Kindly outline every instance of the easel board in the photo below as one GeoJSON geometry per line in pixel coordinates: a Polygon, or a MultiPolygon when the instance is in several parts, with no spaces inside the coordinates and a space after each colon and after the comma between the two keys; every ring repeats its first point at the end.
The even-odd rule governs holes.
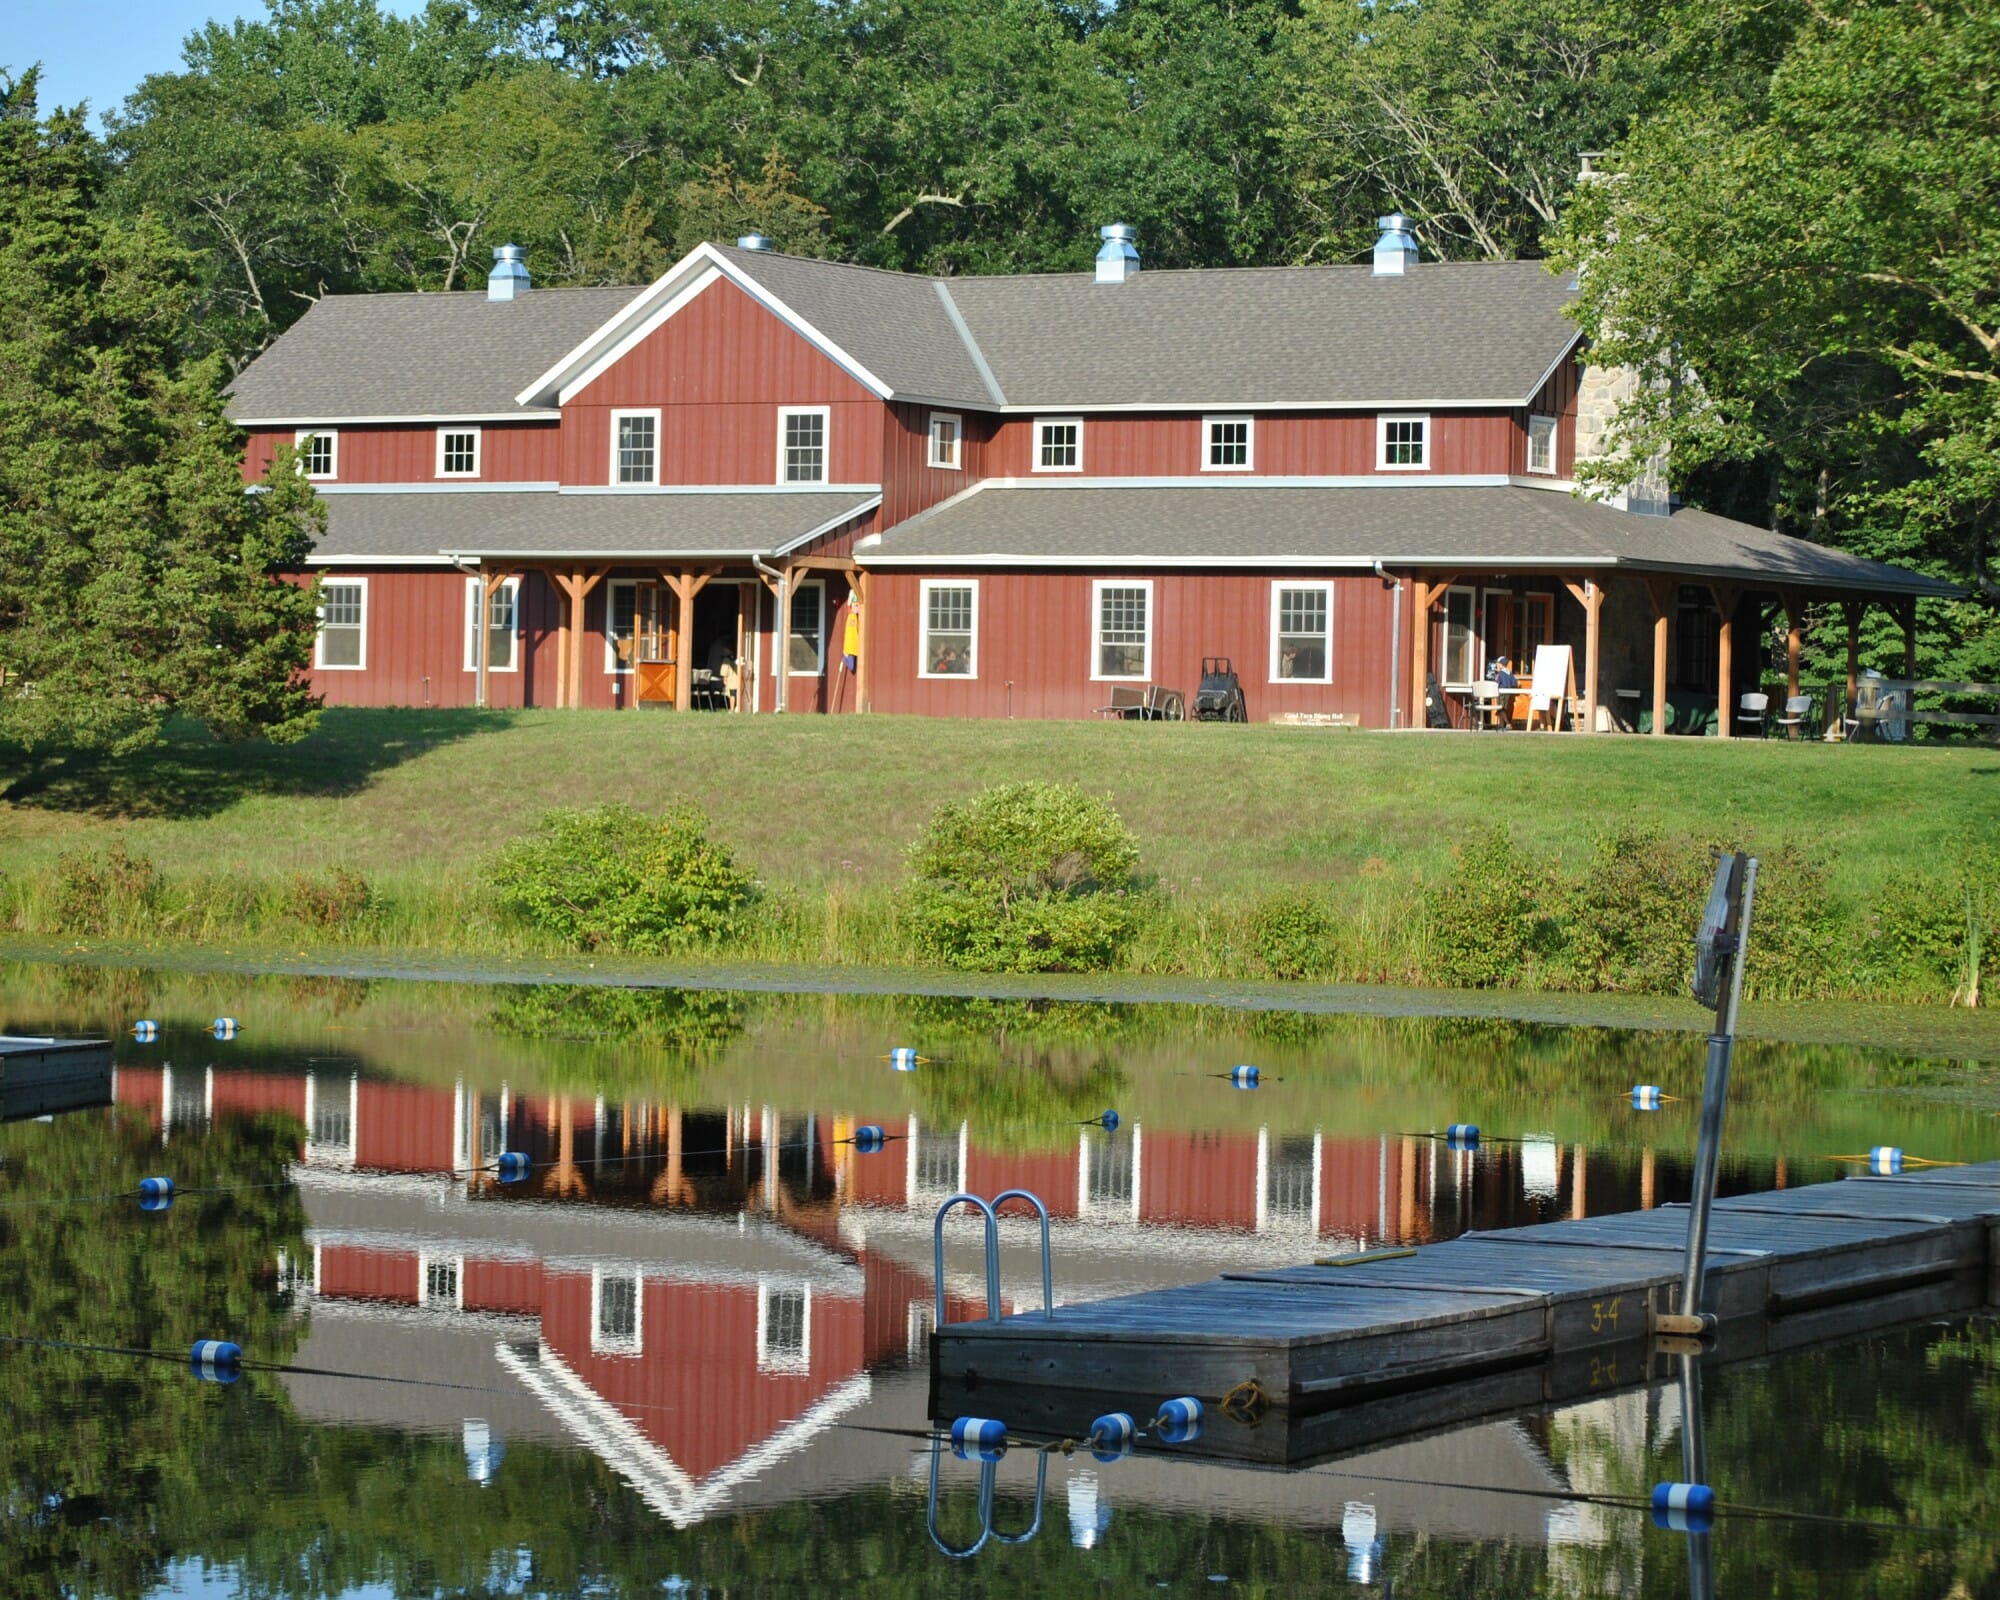
{"type": "Polygon", "coordinates": [[[1569,645],[1543,644],[1537,647],[1530,689],[1530,728],[1537,714],[1550,713],[1551,726],[1559,725],[1561,716],[1574,699],[1575,689],[1572,649],[1569,645]]]}

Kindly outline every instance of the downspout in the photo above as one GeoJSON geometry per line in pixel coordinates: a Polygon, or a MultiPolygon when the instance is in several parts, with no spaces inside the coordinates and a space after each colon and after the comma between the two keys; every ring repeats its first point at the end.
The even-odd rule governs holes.
{"type": "MultiPolygon", "coordinates": [[[[786,572],[768,565],[761,556],[754,554],[749,559],[754,571],[777,582],[776,603],[779,609],[773,620],[773,652],[775,658],[778,642],[783,636],[785,619],[789,602],[788,576],[786,572]]],[[[772,674],[774,681],[774,712],[785,712],[786,706],[788,663],[774,660],[772,674]]]]}
{"type": "Polygon", "coordinates": [[[1401,578],[1393,578],[1387,573],[1381,560],[1377,559],[1372,565],[1377,578],[1386,583],[1393,583],[1392,618],[1389,682],[1389,726],[1392,731],[1399,726],[1400,711],[1399,690],[1402,669],[1400,659],[1400,627],[1403,584],[1401,578]]]}
{"type": "Polygon", "coordinates": [[[476,674],[475,709],[486,709],[488,700],[488,651],[485,640],[486,612],[487,599],[483,574],[477,565],[468,565],[464,558],[456,555],[449,557],[452,564],[474,578],[477,585],[477,597],[473,606],[476,674]]]}

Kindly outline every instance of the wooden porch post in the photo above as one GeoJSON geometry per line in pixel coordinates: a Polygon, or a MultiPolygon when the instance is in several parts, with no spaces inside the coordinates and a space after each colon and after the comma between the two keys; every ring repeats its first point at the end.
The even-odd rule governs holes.
{"type": "Polygon", "coordinates": [[[1787,621],[1787,700],[1795,698],[1799,695],[1802,642],[1803,601],[1796,590],[1780,591],[1780,599],[1787,621]]]}
{"type": "Polygon", "coordinates": [[[1667,733],[1667,693],[1673,587],[1669,579],[1648,576],[1644,581],[1653,612],[1654,623],[1652,696],[1653,710],[1652,735],[1663,736],[1667,733]]]}
{"type": "Polygon", "coordinates": [[[1914,598],[1908,598],[1901,603],[1898,609],[1904,635],[1904,656],[1903,675],[1905,679],[1915,681],[1917,677],[1916,664],[1916,604],[1914,598]]]}
{"type": "Polygon", "coordinates": [[[1586,732],[1596,732],[1599,688],[1600,640],[1600,616],[1604,595],[1604,589],[1589,578],[1580,585],[1565,581],[1565,587],[1585,612],[1586,628],[1584,688],[1584,723],[1586,732]]]}
{"type": "Polygon", "coordinates": [[[871,623],[873,611],[871,574],[858,569],[851,575],[859,611],[859,651],[856,674],[856,711],[864,713],[872,711],[871,684],[872,630],[871,623]]]}
{"type": "Polygon", "coordinates": [[[599,568],[592,571],[577,570],[566,574],[551,570],[549,576],[559,587],[565,600],[559,673],[558,706],[580,707],[582,691],[582,632],[585,604],[589,595],[603,579],[608,569],[599,568]]]}
{"type": "Polygon", "coordinates": [[[1858,663],[1859,627],[1867,602],[1859,600],[1844,600],[1842,606],[1846,628],[1846,691],[1848,704],[1851,708],[1856,696],[1858,685],[1858,663]]]}
{"type": "Polygon", "coordinates": [[[692,634],[692,609],[695,598],[710,580],[710,573],[684,569],[677,573],[662,573],[676,600],[671,652],[677,664],[675,679],[675,705],[677,710],[690,710],[693,664],[690,658],[692,634]]]}
{"type": "Polygon", "coordinates": [[[1724,739],[1731,737],[1733,706],[1733,617],[1740,594],[1732,585],[1710,584],[1711,594],[1720,616],[1718,632],[1718,737],[1724,739]]]}
{"type": "Polygon", "coordinates": [[[1413,727],[1427,727],[1426,680],[1429,670],[1429,585],[1424,579],[1412,579],[1413,610],[1412,615],[1411,717],[1409,725],[1413,727]]]}

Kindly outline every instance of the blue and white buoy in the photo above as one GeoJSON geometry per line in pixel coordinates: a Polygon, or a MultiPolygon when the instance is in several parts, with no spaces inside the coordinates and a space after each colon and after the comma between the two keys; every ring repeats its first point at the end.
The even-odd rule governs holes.
{"type": "Polygon", "coordinates": [[[959,1417],[950,1426],[950,1437],[954,1454],[963,1460],[998,1461],[1003,1457],[1007,1448],[1005,1423],[996,1420],[970,1417],[959,1417]]]}
{"type": "Polygon", "coordinates": [[[1480,1128],[1475,1124],[1453,1124],[1447,1128],[1445,1137],[1449,1147],[1455,1149],[1477,1149],[1480,1141],[1480,1128]]]}
{"type": "Polygon", "coordinates": [[[878,1125],[863,1125],[854,1129],[850,1141],[851,1146],[857,1153],[870,1154],[879,1152],[885,1144],[886,1138],[884,1129],[878,1125]]]}
{"type": "Polygon", "coordinates": [[[240,1027],[238,1020],[232,1017],[217,1017],[212,1023],[209,1032],[219,1041],[233,1040],[238,1034],[240,1027]]]}
{"type": "Polygon", "coordinates": [[[1194,1397],[1181,1397],[1166,1401],[1160,1407],[1154,1425],[1154,1432],[1163,1442],[1174,1444],[1187,1443],[1199,1438],[1203,1424],[1203,1407],[1199,1399],[1194,1397]]]}
{"type": "Polygon", "coordinates": [[[496,1159],[494,1169],[499,1183],[510,1183],[524,1180],[529,1175],[529,1157],[523,1152],[502,1152],[496,1159]]]}
{"type": "Polygon", "coordinates": [[[1715,1492],[1707,1485],[1673,1482],[1656,1484],[1651,1495],[1652,1516],[1656,1525],[1675,1531],[1690,1532],[1706,1532],[1714,1525],[1715,1492]]]}
{"type": "Polygon", "coordinates": [[[132,1038],[138,1043],[151,1043],[157,1041],[159,1034],[159,1023],[153,1019],[135,1021],[132,1025],[130,1031],[132,1038]]]}
{"type": "Polygon", "coordinates": [[[1643,1084],[1632,1087],[1631,1095],[1633,1108],[1639,1110],[1657,1110],[1661,1108],[1662,1098],[1660,1086],[1643,1084]]]}
{"type": "Polygon", "coordinates": [[[890,1051],[889,1060],[893,1070],[899,1072],[913,1072],[917,1070],[920,1060],[918,1052],[914,1047],[895,1047],[890,1051]]]}
{"type": "Polygon", "coordinates": [[[1261,1076],[1260,1069],[1254,1065],[1236,1065],[1229,1071],[1228,1078],[1232,1086],[1242,1089],[1254,1089],[1259,1087],[1261,1076]]]}
{"type": "Polygon", "coordinates": [[[142,1178],[138,1187],[140,1208],[150,1213],[170,1209],[175,1196],[175,1184],[169,1176],[142,1178]]]}
{"type": "Polygon", "coordinates": [[[205,1381],[227,1383],[234,1382],[240,1375],[242,1353],[239,1346],[232,1342],[213,1340],[198,1340],[193,1344],[191,1352],[191,1368],[195,1375],[205,1381]]]}
{"type": "Polygon", "coordinates": [[[1871,1148],[1868,1157],[1868,1170],[1879,1175],[1899,1175],[1903,1170],[1905,1158],[1903,1150],[1896,1147],[1881,1146],[1871,1148]]]}
{"type": "Polygon", "coordinates": [[[1094,1419],[1090,1426],[1088,1437],[1093,1457],[1100,1462],[1113,1462],[1132,1453],[1138,1433],[1136,1422],[1129,1413],[1113,1412],[1094,1419]]]}
{"type": "Polygon", "coordinates": [[[1097,1125],[1101,1126],[1107,1133],[1115,1133],[1122,1123],[1118,1112],[1114,1109],[1107,1108],[1096,1120],[1097,1125]]]}

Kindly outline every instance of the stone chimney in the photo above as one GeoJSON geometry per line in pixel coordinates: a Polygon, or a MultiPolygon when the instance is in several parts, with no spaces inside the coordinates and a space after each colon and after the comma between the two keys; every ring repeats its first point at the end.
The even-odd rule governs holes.
{"type": "Polygon", "coordinates": [[[507,244],[493,249],[494,264],[488,278],[487,299],[494,302],[515,300],[528,293],[531,287],[530,275],[525,263],[525,253],[519,245],[507,244]]]}
{"type": "Polygon", "coordinates": [[[1404,275],[1418,261],[1418,246],[1408,218],[1399,212],[1378,218],[1378,227],[1381,231],[1373,252],[1373,276],[1404,275]]]}
{"type": "Polygon", "coordinates": [[[1138,273],[1140,266],[1135,230],[1128,224],[1114,223],[1100,228],[1099,233],[1102,244],[1095,259],[1095,282],[1100,283],[1121,283],[1138,273]]]}
{"type": "MultiPolygon", "coordinates": [[[[1616,491],[1597,491],[1602,498],[1618,508],[1642,514],[1667,516],[1673,507],[1667,472],[1668,458],[1664,449],[1640,464],[1623,460],[1610,442],[1621,408],[1640,393],[1640,376],[1633,368],[1595,365],[1586,346],[1578,386],[1575,456],[1579,470],[1587,463],[1620,461],[1622,484],[1616,491]]],[[[1581,152],[1578,184],[1616,182],[1618,175],[1601,170],[1602,152],[1581,152]]]]}

